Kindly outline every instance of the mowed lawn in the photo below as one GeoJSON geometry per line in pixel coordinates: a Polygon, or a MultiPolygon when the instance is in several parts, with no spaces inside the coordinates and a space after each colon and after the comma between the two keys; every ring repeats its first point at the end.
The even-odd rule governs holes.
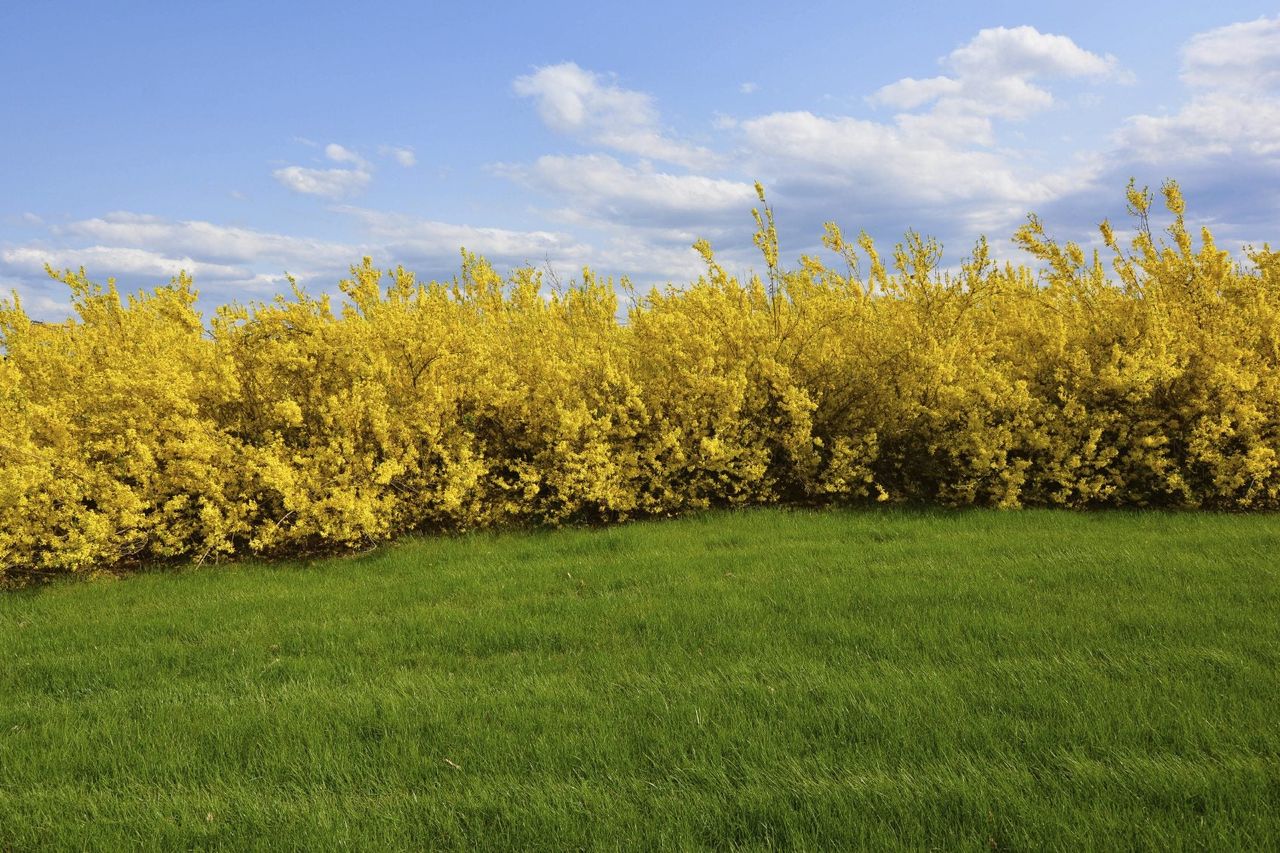
{"type": "Polygon", "coordinates": [[[274,849],[394,848],[543,849],[605,848],[1280,849],[1280,517],[1207,514],[756,510],[601,529],[505,533],[411,541],[357,558],[149,572],[118,581],[72,582],[0,595],[0,850],[211,846],[274,849]]]}

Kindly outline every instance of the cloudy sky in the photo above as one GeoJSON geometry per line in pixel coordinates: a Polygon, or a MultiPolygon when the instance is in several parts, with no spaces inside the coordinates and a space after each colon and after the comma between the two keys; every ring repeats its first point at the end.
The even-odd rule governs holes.
{"type": "Polygon", "coordinates": [[[648,284],[698,275],[694,238],[709,237],[734,270],[751,266],[753,180],[764,182],[778,214],[786,255],[815,251],[825,219],[891,244],[909,226],[941,238],[954,262],[985,232],[1000,248],[1029,211],[1038,212],[1056,236],[1088,239],[1101,218],[1124,219],[1124,183],[1181,180],[1194,218],[1231,244],[1280,240],[1280,12],[1276,3],[942,3],[572,2],[524,3],[71,3],[0,4],[0,123],[0,291],[18,290],[31,314],[53,320],[69,311],[63,286],[46,278],[43,266],[79,267],[130,290],[154,286],[184,268],[194,273],[205,305],[270,298],[291,272],[310,290],[325,292],[365,253],[385,268],[401,263],[425,277],[449,277],[464,245],[504,267],[530,262],[569,277],[583,265],[648,284]]]}

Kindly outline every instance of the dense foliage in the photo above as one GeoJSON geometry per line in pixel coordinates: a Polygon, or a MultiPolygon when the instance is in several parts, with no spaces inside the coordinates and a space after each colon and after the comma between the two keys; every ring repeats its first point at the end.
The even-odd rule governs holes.
{"type": "Polygon", "coordinates": [[[940,245],[910,233],[886,264],[865,233],[852,245],[830,224],[823,243],[842,259],[842,270],[804,256],[796,270],[781,269],[772,212],[755,215],[768,276],[742,281],[725,273],[706,242],[697,244],[708,270],[696,283],[640,295],[620,322],[615,286],[591,273],[546,297],[538,270],[518,269],[505,281],[485,260],[464,252],[461,274],[449,283],[421,283],[401,268],[385,276],[366,259],[344,283],[341,308],[298,290],[267,304],[223,307],[207,326],[197,311],[191,278],[122,300],[113,284],[94,286],[81,271],[54,274],[71,288],[78,318],[57,325],[32,322],[16,299],[0,306],[0,573],[82,571],[130,560],[353,547],[417,529],[463,528],[517,521],[553,523],[673,514],[698,507],[820,500],[931,501],[945,504],[1277,508],[1280,504],[1280,254],[1265,246],[1238,263],[1204,229],[1198,250],[1186,228],[1181,192],[1170,182],[1163,191],[1172,222],[1165,241],[1148,226],[1151,195],[1129,186],[1136,235],[1126,250],[1106,222],[1101,228],[1115,275],[1078,245],[1053,241],[1034,216],[1014,237],[1041,268],[994,264],[983,239],[957,272],[939,272],[940,245]]]}

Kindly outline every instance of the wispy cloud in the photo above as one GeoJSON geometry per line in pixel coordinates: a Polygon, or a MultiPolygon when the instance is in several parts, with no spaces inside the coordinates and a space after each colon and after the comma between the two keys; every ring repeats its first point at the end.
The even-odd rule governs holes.
{"type": "Polygon", "coordinates": [[[550,261],[570,270],[592,255],[592,248],[568,233],[545,230],[525,231],[448,223],[415,216],[342,205],[331,210],[347,217],[356,240],[336,242],[197,220],[173,220],[148,214],[117,212],[47,228],[40,240],[0,249],[0,280],[11,283],[39,316],[66,316],[60,286],[49,281],[43,270],[47,263],[56,269],[84,267],[96,281],[116,276],[127,291],[153,285],[184,271],[191,273],[208,304],[266,298],[286,287],[285,271],[315,292],[333,292],[350,265],[369,254],[381,265],[405,264],[426,276],[448,277],[456,271],[462,246],[483,254],[499,266],[550,261]]]}
{"type": "Polygon", "coordinates": [[[284,186],[297,193],[335,199],[351,196],[365,189],[372,179],[372,165],[356,152],[336,143],[330,143],[324,147],[324,156],[333,163],[346,164],[347,168],[313,168],[294,165],[273,170],[273,177],[284,186]]]}
{"type": "Polygon", "coordinates": [[[529,165],[501,165],[494,167],[496,172],[561,198],[572,208],[611,222],[670,226],[709,225],[724,214],[746,214],[755,198],[751,183],[696,175],[680,175],[661,171],[647,165],[629,166],[606,154],[573,156],[546,155],[529,165]]]}
{"type": "Polygon", "coordinates": [[[277,259],[294,268],[347,263],[363,249],[359,244],[337,243],[197,220],[172,220],[156,216],[129,212],[113,212],[102,216],[77,221],[51,229],[54,236],[70,241],[91,241],[99,244],[143,248],[173,256],[189,257],[226,264],[254,263],[268,257],[277,259]]]}
{"type": "Polygon", "coordinates": [[[589,248],[568,234],[546,230],[525,231],[443,222],[408,214],[374,210],[351,206],[334,208],[359,222],[370,244],[378,247],[378,254],[406,263],[421,261],[431,268],[438,268],[442,261],[450,268],[455,267],[461,247],[480,253],[496,263],[522,264],[526,262],[539,262],[550,258],[573,264],[575,256],[588,252],[589,248]]]}
{"type": "Polygon", "coordinates": [[[195,275],[223,278],[245,276],[246,271],[237,267],[197,260],[189,256],[170,256],[134,247],[92,245],[78,248],[54,248],[18,247],[0,251],[0,259],[11,271],[37,273],[43,271],[46,263],[55,269],[84,267],[88,269],[112,270],[114,275],[132,275],[152,277],[170,277],[185,269],[195,275]]]}
{"type": "Polygon", "coordinates": [[[622,88],[614,84],[605,76],[569,62],[538,68],[531,74],[518,77],[513,83],[513,90],[517,95],[534,99],[539,116],[551,130],[579,137],[589,142],[625,153],[693,168],[705,167],[713,164],[715,157],[708,149],[674,138],[661,127],[654,99],[650,94],[622,88]]]}
{"type": "Polygon", "coordinates": [[[1198,34],[1189,41],[1182,52],[1182,79],[1191,86],[1222,92],[1245,93],[1274,93],[1280,89],[1280,16],[1229,25],[1198,34]]]}
{"type": "Polygon", "coordinates": [[[333,162],[351,164],[355,169],[367,170],[371,168],[369,163],[356,152],[336,143],[329,143],[324,150],[325,156],[333,162]]]}
{"type": "Polygon", "coordinates": [[[388,157],[394,159],[397,164],[405,168],[409,168],[415,166],[417,162],[416,154],[413,148],[406,146],[397,146],[381,145],[378,150],[379,154],[384,157],[388,157]]]}
{"type": "Polygon", "coordinates": [[[1213,158],[1244,157],[1275,163],[1280,151],[1280,51],[1280,16],[1230,25],[1195,35],[1182,50],[1181,78],[1192,90],[1192,98],[1175,112],[1163,115],[1142,114],[1131,117],[1115,136],[1118,147],[1134,160],[1191,163],[1213,158]]]}

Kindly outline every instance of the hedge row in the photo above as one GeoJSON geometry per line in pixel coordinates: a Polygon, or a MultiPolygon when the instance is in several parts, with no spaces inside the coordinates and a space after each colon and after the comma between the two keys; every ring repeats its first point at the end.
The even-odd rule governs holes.
{"type": "Polygon", "coordinates": [[[31,322],[16,299],[0,306],[0,575],[94,570],[124,561],[289,553],[378,542],[408,531],[526,522],[554,524],[673,514],[709,506],[801,501],[923,501],[954,505],[1158,506],[1275,509],[1280,502],[1280,254],[1265,247],[1238,263],[1203,230],[1199,249],[1185,227],[1182,196],[1172,182],[1163,189],[1172,222],[1165,237],[1150,233],[1151,195],[1129,186],[1136,235],[1125,248],[1105,222],[1101,232],[1112,263],[1050,239],[1034,216],[1014,237],[1037,267],[993,264],[981,239],[959,272],[939,272],[940,246],[911,233],[885,264],[865,234],[852,245],[830,224],[823,242],[841,260],[837,269],[812,256],[781,270],[771,211],[756,217],[768,275],[743,282],[725,273],[706,243],[698,243],[708,269],[696,283],[638,296],[620,320],[616,287],[585,270],[582,281],[546,296],[538,271],[520,268],[504,280],[482,259],[464,252],[461,272],[451,283],[421,283],[402,268],[382,275],[367,258],[342,285],[342,306],[295,291],[268,304],[223,307],[205,322],[189,277],[127,299],[75,272],[52,273],[71,287],[77,318],[57,325],[31,322]]]}

